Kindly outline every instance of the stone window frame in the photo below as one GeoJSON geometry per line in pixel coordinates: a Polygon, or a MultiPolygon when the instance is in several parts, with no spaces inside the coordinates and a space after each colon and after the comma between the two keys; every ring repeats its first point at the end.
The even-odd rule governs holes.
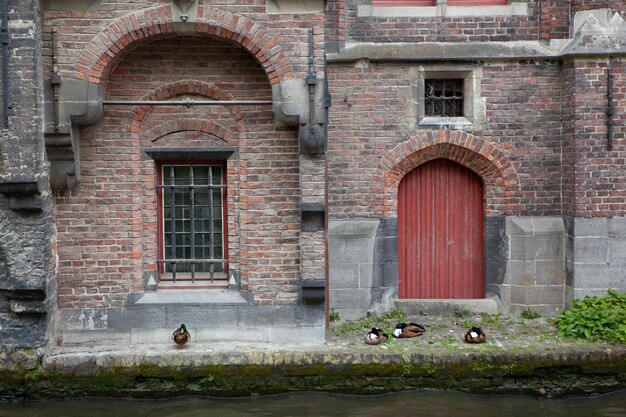
{"type": "Polygon", "coordinates": [[[445,65],[441,64],[423,65],[410,68],[411,85],[415,101],[409,105],[408,114],[410,128],[435,128],[464,129],[468,128],[477,129],[484,128],[486,120],[486,109],[485,100],[482,96],[481,83],[483,72],[482,67],[468,64],[445,65]],[[464,98],[463,109],[463,117],[425,117],[425,79],[464,79],[463,94],[464,98]]]}
{"type": "MultiPolygon", "coordinates": [[[[207,289],[200,283],[208,280],[222,282],[226,287],[228,284],[228,228],[227,195],[226,188],[222,188],[221,211],[221,215],[222,225],[221,230],[222,240],[221,245],[223,264],[223,270],[214,272],[212,278],[208,272],[197,271],[195,274],[195,284],[189,280],[193,279],[188,272],[180,271],[178,280],[173,280],[173,273],[166,271],[166,267],[164,263],[159,263],[158,270],[158,280],[160,285],[161,281],[170,282],[180,281],[185,283],[189,281],[189,285],[175,286],[171,288],[196,289],[207,289]]],[[[158,223],[157,227],[158,239],[158,255],[159,259],[165,259],[165,226],[164,207],[165,201],[164,197],[167,187],[164,182],[165,177],[167,174],[163,169],[167,166],[186,166],[190,167],[203,166],[217,166],[221,167],[221,171],[220,186],[226,187],[228,183],[227,176],[227,165],[226,160],[175,160],[165,159],[156,162],[156,183],[161,192],[157,192],[157,213],[158,223]]],[[[175,255],[172,255],[172,259],[177,259],[175,255]]],[[[211,216],[211,221],[216,220],[211,216]]],[[[195,221],[200,220],[191,218],[195,221]]]]}
{"type": "Polygon", "coordinates": [[[510,1],[505,5],[448,5],[446,0],[436,0],[436,5],[430,6],[374,6],[370,4],[365,5],[363,4],[357,6],[357,17],[361,18],[366,17],[384,18],[393,17],[424,17],[429,18],[444,17],[485,16],[529,16],[529,10],[527,1],[517,0],[510,1]]]}

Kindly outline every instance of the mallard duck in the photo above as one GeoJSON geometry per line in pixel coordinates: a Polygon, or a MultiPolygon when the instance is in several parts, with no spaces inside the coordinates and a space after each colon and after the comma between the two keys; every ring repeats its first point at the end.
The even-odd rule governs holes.
{"type": "Polygon", "coordinates": [[[416,323],[410,322],[412,323],[399,323],[393,331],[392,335],[397,338],[410,338],[420,336],[425,332],[425,328],[421,325],[416,323]]]}
{"type": "Polygon", "coordinates": [[[388,340],[388,335],[381,330],[376,328],[372,328],[370,332],[366,335],[365,340],[366,343],[370,345],[377,345],[384,342],[388,340]]]}
{"type": "Polygon", "coordinates": [[[484,343],[486,340],[486,336],[482,329],[479,327],[473,327],[467,331],[465,335],[465,341],[468,343],[484,343]]]}
{"type": "Polygon", "coordinates": [[[188,342],[190,338],[190,334],[188,330],[186,328],[185,324],[181,324],[179,328],[174,331],[172,337],[174,342],[178,345],[179,349],[180,349],[188,342]]]}

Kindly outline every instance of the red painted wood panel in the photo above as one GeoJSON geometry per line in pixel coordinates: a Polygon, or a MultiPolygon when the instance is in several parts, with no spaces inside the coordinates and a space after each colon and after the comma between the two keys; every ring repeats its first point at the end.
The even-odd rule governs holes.
{"type": "Polygon", "coordinates": [[[383,7],[387,6],[391,7],[402,6],[434,6],[436,1],[437,0],[373,0],[371,4],[375,7],[383,7]]]}
{"type": "Polygon", "coordinates": [[[420,166],[407,174],[400,183],[398,196],[399,258],[399,297],[407,299],[480,298],[484,297],[484,223],[482,182],[476,174],[456,163],[445,159],[436,159],[420,166]]]}
{"type": "Polygon", "coordinates": [[[473,6],[494,5],[507,5],[509,0],[448,0],[448,6],[473,6]]]}

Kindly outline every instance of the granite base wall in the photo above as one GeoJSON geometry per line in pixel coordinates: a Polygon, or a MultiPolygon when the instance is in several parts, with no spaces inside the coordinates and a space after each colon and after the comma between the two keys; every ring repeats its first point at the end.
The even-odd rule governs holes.
{"type": "Polygon", "coordinates": [[[626,292],[626,217],[602,218],[583,218],[565,217],[567,243],[565,254],[565,261],[567,274],[566,291],[566,299],[582,298],[586,296],[606,295],[608,288],[612,288],[620,292],[626,292]]]}

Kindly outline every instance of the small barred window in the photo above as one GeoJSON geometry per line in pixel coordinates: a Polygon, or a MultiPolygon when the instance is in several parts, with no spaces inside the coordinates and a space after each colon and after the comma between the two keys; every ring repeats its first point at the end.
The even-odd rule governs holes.
{"type": "Polygon", "coordinates": [[[164,162],[158,167],[160,184],[156,186],[158,191],[160,225],[159,250],[160,278],[159,287],[189,286],[198,287],[226,285],[227,264],[225,222],[226,215],[225,208],[226,186],[224,165],[217,163],[198,164],[182,163],[169,164],[164,162]]]}
{"type": "Polygon", "coordinates": [[[463,87],[464,79],[425,79],[425,86],[424,95],[425,117],[460,117],[464,116],[463,111],[463,87]]]}

